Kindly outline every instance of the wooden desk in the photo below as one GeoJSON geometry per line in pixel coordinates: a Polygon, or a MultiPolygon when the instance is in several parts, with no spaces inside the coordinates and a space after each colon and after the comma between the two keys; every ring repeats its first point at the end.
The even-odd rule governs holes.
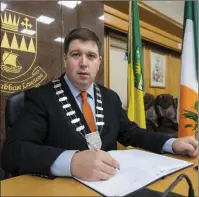
{"type": "MultiPolygon", "coordinates": [[[[26,175],[22,175],[24,176],[20,176],[2,181],[1,182],[1,196],[102,196],[89,188],[83,185],[72,178],[57,178],[53,180],[26,175]]],[[[187,168],[154,183],[147,187],[152,189],[160,191],[164,191],[176,178],[179,174],[184,173],[188,175],[191,179],[195,190],[195,196],[198,196],[198,172],[193,170],[193,165],[192,167],[187,168]]],[[[182,180],[173,190],[175,192],[183,195],[187,195],[188,187],[186,181],[182,180]]],[[[174,156],[177,158],[186,160],[192,162],[196,165],[198,165],[198,158],[190,158],[179,156],[174,156]]]]}

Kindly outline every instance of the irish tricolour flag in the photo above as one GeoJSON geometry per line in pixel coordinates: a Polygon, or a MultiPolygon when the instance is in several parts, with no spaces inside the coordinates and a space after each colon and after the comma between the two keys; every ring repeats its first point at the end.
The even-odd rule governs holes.
{"type": "Polygon", "coordinates": [[[188,136],[194,135],[193,134],[192,128],[185,128],[185,125],[189,124],[193,124],[193,120],[187,118],[183,118],[183,113],[185,113],[184,109],[185,110],[189,110],[193,111],[194,105],[198,99],[198,1],[191,1],[187,0],[189,1],[185,1],[184,22],[184,26],[183,43],[182,47],[181,66],[181,76],[180,85],[179,108],[179,137],[188,136]]]}

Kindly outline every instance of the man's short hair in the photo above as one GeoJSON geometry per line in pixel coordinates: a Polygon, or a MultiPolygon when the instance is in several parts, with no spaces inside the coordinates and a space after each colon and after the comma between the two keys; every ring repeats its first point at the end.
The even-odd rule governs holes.
{"type": "Polygon", "coordinates": [[[78,39],[84,41],[92,41],[96,42],[97,46],[98,46],[99,54],[101,53],[101,43],[99,39],[94,32],[86,28],[76,28],[78,29],[73,29],[68,35],[65,39],[64,42],[64,53],[67,54],[70,43],[74,40],[78,39]]]}

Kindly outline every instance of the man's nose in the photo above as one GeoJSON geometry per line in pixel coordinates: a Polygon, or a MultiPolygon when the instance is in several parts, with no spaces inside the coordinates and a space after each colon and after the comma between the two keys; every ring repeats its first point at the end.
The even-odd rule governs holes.
{"type": "Polygon", "coordinates": [[[87,60],[87,57],[84,55],[82,55],[80,61],[80,66],[83,67],[87,67],[87,62],[88,64],[87,60]]]}

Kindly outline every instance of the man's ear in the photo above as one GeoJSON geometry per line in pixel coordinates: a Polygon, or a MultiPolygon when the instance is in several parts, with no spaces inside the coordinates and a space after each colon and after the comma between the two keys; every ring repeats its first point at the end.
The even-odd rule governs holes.
{"type": "Polygon", "coordinates": [[[63,56],[64,62],[64,66],[66,69],[66,61],[67,57],[65,53],[63,56]]]}
{"type": "Polygon", "coordinates": [[[101,63],[103,58],[101,57],[103,56],[99,56],[100,61],[100,65],[101,63]]]}
{"type": "Polygon", "coordinates": [[[100,60],[99,64],[98,69],[99,70],[102,60],[103,59],[102,56],[99,56],[99,62],[100,60]]]}

